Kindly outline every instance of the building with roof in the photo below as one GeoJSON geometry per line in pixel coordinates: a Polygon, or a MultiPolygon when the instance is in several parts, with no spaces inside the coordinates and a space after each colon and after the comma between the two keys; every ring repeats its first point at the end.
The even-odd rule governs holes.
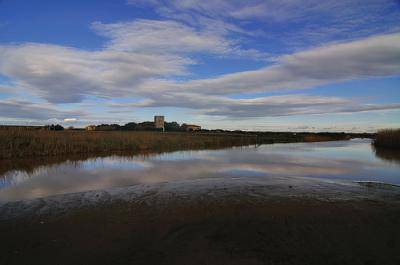
{"type": "Polygon", "coordinates": [[[85,127],[86,131],[95,131],[96,129],[96,125],[90,125],[85,127]]]}
{"type": "Polygon", "coordinates": [[[186,131],[199,131],[201,130],[201,126],[190,124],[184,124],[186,123],[182,124],[182,128],[186,131]]]}

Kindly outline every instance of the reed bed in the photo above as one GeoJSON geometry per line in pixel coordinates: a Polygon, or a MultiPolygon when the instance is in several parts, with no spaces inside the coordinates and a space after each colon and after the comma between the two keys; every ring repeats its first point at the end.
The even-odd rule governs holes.
{"type": "Polygon", "coordinates": [[[215,149],[238,146],[280,143],[309,142],[347,140],[353,137],[361,137],[358,135],[352,135],[341,133],[301,133],[279,132],[224,132],[220,133],[210,132],[166,132],[166,133],[151,131],[94,131],[74,130],[52,131],[31,127],[0,127],[0,159],[31,158],[58,156],[91,155],[107,155],[121,152],[133,154],[142,153],[155,153],[184,150],[215,149]]]}
{"type": "Polygon", "coordinates": [[[102,132],[95,131],[91,132],[83,131],[57,131],[35,130],[16,128],[0,129],[0,159],[69,155],[84,154],[96,154],[120,152],[130,152],[134,153],[147,152],[159,152],[181,150],[219,148],[249,145],[256,144],[257,140],[255,136],[241,135],[229,135],[225,134],[217,135],[194,133],[171,133],[149,132],[126,132],[122,131],[102,132]]]}
{"type": "Polygon", "coordinates": [[[375,147],[381,148],[396,149],[400,149],[400,129],[386,129],[378,132],[375,138],[373,143],[375,147]]]}

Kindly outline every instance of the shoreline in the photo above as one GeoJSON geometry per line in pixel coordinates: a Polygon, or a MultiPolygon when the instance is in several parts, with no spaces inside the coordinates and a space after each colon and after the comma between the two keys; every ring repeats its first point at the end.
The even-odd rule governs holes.
{"type": "Polygon", "coordinates": [[[245,180],[238,178],[229,182],[211,179],[143,185],[64,195],[26,201],[4,203],[0,205],[0,231],[2,238],[0,245],[3,253],[0,257],[0,264],[64,264],[360,264],[397,264],[400,259],[400,231],[397,226],[400,221],[400,188],[380,185],[365,186],[352,182],[336,182],[302,178],[296,178],[288,184],[286,178],[272,179],[268,181],[245,180]]]}
{"type": "Polygon", "coordinates": [[[185,203],[189,203],[204,199],[217,201],[221,198],[233,196],[247,196],[256,200],[268,200],[272,198],[303,200],[317,200],[323,202],[361,201],[366,200],[389,203],[400,203],[400,186],[398,185],[374,181],[354,181],[322,179],[307,177],[252,177],[244,177],[220,178],[206,178],[190,180],[178,180],[167,182],[134,185],[121,187],[112,187],[105,189],[61,194],[25,200],[0,202],[0,221],[9,219],[20,218],[52,214],[56,215],[65,211],[72,211],[77,209],[88,208],[107,205],[116,202],[130,204],[139,201],[157,207],[165,203],[173,204],[181,200],[185,203]]]}

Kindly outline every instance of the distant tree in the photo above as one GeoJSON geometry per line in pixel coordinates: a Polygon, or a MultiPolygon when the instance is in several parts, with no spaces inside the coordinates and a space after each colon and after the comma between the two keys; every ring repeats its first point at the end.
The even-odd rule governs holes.
{"type": "Polygon", "coordinates": [[[60,131],[64,130],[64,127],[58,124],[54,125],[55,124],[50,124],[52,125],[48,125],[44,126],[45,131],[46,130],[55,131],[60,131]]]}
{"type": "Polygon", "coordinates": [[[65,130],[64,129],[64,127],[58,124],[54,126],[54,130],[59,131],[65,130]]]}
{"type": "Polygon", "coordinates": [[[146,122],[138,123],[136,127],[135,126],[135,130],[142,131],[153,131],[157,130],[154,125],[154,122],[150,122],[148,121],[146,122]]]}
{"type": "Polygon", "coordinates": [[[101,131],[112,131],[119,130],[121,126],[117,124],[103,124],[96,126],[96,130],[101,131]]]}
{"type": "Polygon", "coordinates": [[[113,129],[111,130],[120,130],[121,128],[122,127],[118,124],[112,124],[109,126],[113,129]]]}
{"type": "Polygon", "coordinates": [[[131,123],[128,123],[121,127],[122,130],[132,131],[136,129],[137,123],[133,122],[129,122],[131,123]]]}
{"type": "Polygon", "coordinates": [[[175,121],[173,122],[165,122],[165,130],[168,131],[180,131],[182,130],[180,125],[176,122],[175,121]]]}

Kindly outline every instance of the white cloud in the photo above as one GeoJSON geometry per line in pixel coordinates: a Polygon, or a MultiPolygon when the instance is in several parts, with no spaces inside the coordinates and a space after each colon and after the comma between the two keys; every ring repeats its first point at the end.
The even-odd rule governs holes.
{"type": "Polygon", "coordinates": [[[191,60],[179,56],[155,54],[151,55],[142,53],[111,51],[106,50],[93,52],[53,45],[37,44],[0,46],[0,73],[10,78],[18,89],[24,89],[53,103],[64,103],[79,102],[89,95],[103,97],[125,96],[133,93],[135,86],[147,78],[156,78],[171,76],[185,73],[185,65],[192,63],[191,60]]]}
{"type": "Polygon", "coordinates": [[[29,43],[17,45],[0,45],[0,73],[10,79],[19,90],[24,90],[54,103],[71,103],[80,102],[88,96],[109,97],[121,97],[135,95],[140,84],[145,80],[168,78],[187,74],[187,65],[196,63],[186,54],[200,52],[227,55],[247,56],[260,58],[264,55],[254,50],[242,50],[231,41],[224,37],[214,33],[199,31],[179,23],[170,21],[139,20],[129,23],[106,24],[96,23],[92,25],[95,30],[110,39],[105,48],[97,51],[89,51],[56,45],[29,43]]]}
{"type": "Polygon", "coordinates": [[[309,88],[320,85],[358,79],[391,76],[400,74],[400,33],[372,37],[352,42],[335,44],[279,57],[276,64],[258,70],[228,74],[212,79],[195,80],[183,83],[159,81],[150,81],[143,84],[140,90],[189,91],[207,94],[225,95],[235,93],[282,91],[309,88]]]}
{"type": "Polygon", "coordinates": [[[296,115],[317,114],[344,113],[349,113],[369,111],[389,110],[400,109],[400,104],[387,104],[379,105],[358,103],[345,98],[302,95],[290,95],[261,97],[249,99],[236,99],[218,96],[213,96],[201,94],[185,93],[168,93],[166,94],[159,94],[155,95],[151,98],[138,103],[129,104],[111,104],[110,106],[116,108],[115,113],[119,109],[123,111],[130,108],[147,107],[179,107],[199,110],[201,114],[211,116],[221,116],[236,119],[262,117],[275,117],[296,115]]]}
{"type": "Polygon", "coordinates": [[[79,120],[76,118],[64,118],[64,120],[63,121],[68,123],[72,122],[76,122],[79,120]]]}
{"type": "Polygon", "coordinates": [[[40,103],[33,103],[28,101],[24,101],[12,99],[6,100],[0,100],[0,117],[3,118],[26,119],[37,120],[62,119],[72,115],[77,116],[81,116],[85,113],[78,111],[60,111],[54,106],[50,104],[40,103]]]}
{"type": "Polygon", "coordinates": [[[226,26],[216,25],[214,20],[205,22],[214,23],[208,27],[199,29],[182,23],[170,20],[163,21],[157,20],[152,20],[140,19],[132,22],[109,24],[105,24],[98,22],[93,23],[92,27],[97,33],[110,39],[106,46],[108,50],[131,52],[137,52],[151,54],[176,54],[199,53],[208,53],[226,56],[233,55],[261,60],[266,60],[269,56],[266,54],[253,49],[244,49],[240,48],[239,43],[229,38],[227,31],[215,30],[216,27],[224,27],[226,26]]]}
{"type": "Polygon", "coordinates": [[[326,19],[330,19],[333,17],[341,17],[342,19],[355,18],[361,11],[365,11],[368,15],[368,11],[377,11],[395,8],[398,3],[396,0],[352,0],[330,1],[308,0],[248,0],[244,1],[240,0],[205,0],[201,1],[185,0],[172,0],[168,1],[162,0],[127,0],[127,3],[133,5],[143,5],[152,6],[161,14],[167,15],[175,12],[186,13],[189,15],[201,15],[211,17],[230,17],[238,19],[252,19],[282,21],[295,20],[310,19],[315,16],[326,15],[326,19]]]}
{"type": "Polygon", "coordinates": [[[206,32],[201,32],[177,22],[171,21],[141,20],[137,20],[127,23],[107,24],[103,24],[99,22],[93,23],[92,27],[99,33],[111,39],[106,48],[113,50],[128,51],[163,54],[168,53],[206,52],[221,53],[228,53],[231,49],[232,43],[228,40],[220,36],[206,32]]]}
{"type": "MultiPolygon", "coordinates": [[[[349,100],[301,95],[292,95],[246,99],[231,99],[227,95],[259,92],[282,91],[310,88],[320,85],[335,83],[348,80],[400,75],[400,33],[377,36],[350,42],[327,45],[277,58],[275,64],[258,70],[234,73],[213,78],[177,82],[174,77],[187,74],[186,66],[195,62],[185,56],[193,52],[224,53],[237,53],[232,43],[213,33],[199,31],[175,22],[140,20],[132,23],[105,24],[97,23],[93,27],[111,40],[102,50],[90,51],[54,45],[28,43],[19,45],[0,45],[0,74],[7,77],[15,90],[27,92],[53,103],[73,103],[80,102],[89,96],[110,98],[121,97],[133,97],[146,98],[142,103],[129,105],[136,107],[180,107],[193,109],[209,116],[254,117],[368,111],[400,108],[397,104],[387,105],[377,105],[355,104],[349,100]]],[[[46,118],[52,113],[58,118],[72,117],[62,112],[52,112],[53,107],[2,101],[2,116],[7,117],[17,117],[46,118]]]]}
{"type": "Polygon", "coordinates": [[[13,91],[14,90],[10,87],[6,86],[1,86],[0,84],[0,93],[8,93],[13,91]]]}
{"type": "Polygon", "coordinates": [[[128,0],[126,3],[137,6],[150,6],[163,17],[184,21],[202,27],[208,27],[206,21],[213,21],[219,30],[251,35],[255,33],[264,32],[269,41],[279,42],[291,50],[312,45],[317,45],[331,41],[365,37],[380,33],[389,32],[398,26],[400,21],[399,10],[399,2],[395,0],[351,0],[331,1],[309,0],[207,0],[200,1],[184,0],[154,0],[150,1],[140,0],[128,0]]]}

